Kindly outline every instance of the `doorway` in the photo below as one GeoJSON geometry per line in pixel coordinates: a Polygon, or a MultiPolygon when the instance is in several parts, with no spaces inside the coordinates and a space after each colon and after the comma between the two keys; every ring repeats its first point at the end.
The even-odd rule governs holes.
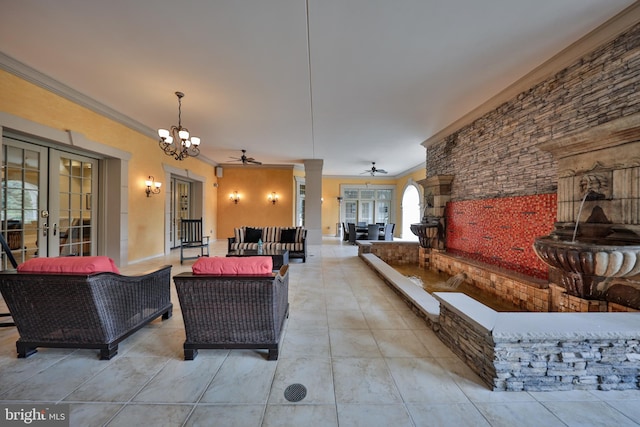
{"type": "MultiPolygon", "coordinates": [[[[53,147],[39,144],[9,135],[4,135],[2,147],[2,177],[0,215],[2,232],[15,259],[19,263],[34,257],[79,256],[95,255],[97,251],[97,203],[98,175],[98,160],[77,154],[63,151],[53,147]]],[[[2,269],[8,269],[7,259],[3,258],[2,269]]]]}
{"type": "Polygon", "coordinates": [[[172,177],[170,183],[171,200],[170,207],[170,222],[169,239],[171,248],[176,248],[181,245],[180,224],[182,219],[187,219],[191,218],[193,207],[193,191],[191,182],[176,177],[172,177]]]}
{"type": "Polygon", "coordinates": [[[412,224],[421,222],[420,211],[420,196],[417,189],[414,185],[410,185],[405,188],[402,200],[402,232],[401,237],[403,240],[418,241],[418,237],[411,231],[410,226],[412,224]]]}

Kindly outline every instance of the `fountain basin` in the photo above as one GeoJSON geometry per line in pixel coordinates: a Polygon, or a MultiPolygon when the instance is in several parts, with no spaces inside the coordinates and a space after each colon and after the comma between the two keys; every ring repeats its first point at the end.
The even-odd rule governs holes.
{"type": "Polygon", "coordinates": [[[578,241],[574,242],[557,240],[552,237],[547,236],[536,239],[533,246],[536,253],[541,260],[552,267],[571,273],[605,278],[616,277],[628,277],[640,274],[640,245],[626,245],[621,241],[608,241],[604,244],[597,241],[578,241]]]}
{"type": "Polygon", "coordinates": [[[625,278],[640,274],[640,245],[634,244],[621,240],[595,239],[580,240],[575,242],[559,240],[553,236],[545,236],[535,240],[533,247],[539,258],[548,265],[560,271],[560,283],[565,289],[568,294],[587,299],[600,299],[604,298],[605,287],[603,286],[606,280],[612,278],[625,278]]]}
{"type": "Polygon", "coordinates": [[[419,240],[420,246],[424,248],[437,248],[444,245],[443,239],[444,241],[443,229],[440,222],[440,218],[434,217],[427,218],[423,218],[423,222],[411,224],[410,229],[414,235],[418,236],[419,240]]]}

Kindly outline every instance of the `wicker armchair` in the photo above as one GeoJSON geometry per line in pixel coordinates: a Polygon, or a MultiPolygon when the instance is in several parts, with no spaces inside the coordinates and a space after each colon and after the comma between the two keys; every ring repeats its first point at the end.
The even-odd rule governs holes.
{"type": "Polygon", "coordinates": [[[108,360],[117,354],[118,343],[159,316],[166,320],[172,316],[172,306],[170,299],[171,265],[159,269],[142,275],[126,276],[110,272],[87,274],[26,273],[8,272],[0,273],[0,290],[12,316],[20,335],[16,345],[19,358],[25,358],[36,352],[36,347],[82,348],[100,349],[101,360],[108,360]]]}
{"type": "Polygon", "coordinates": [[[288,316],[288,265],[283,265],[278,273],[267,276],[196,275],[188,272],[173,276],[184,321],[186,336],[184,347],[185,360],[193,360],[197,355],[197,349],[268,349],[268,360],[278,359],[279,345],[285,320],[288,316]]]}

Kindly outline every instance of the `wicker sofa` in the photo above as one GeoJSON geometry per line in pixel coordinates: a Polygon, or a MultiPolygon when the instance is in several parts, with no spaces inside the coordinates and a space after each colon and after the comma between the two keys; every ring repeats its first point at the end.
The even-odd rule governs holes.
{"type": "Polygon", "coordinates": [[[126,276],[111,272],[101,272],[89,274],[4,272],[0,274],[0,290],[12,316],[20,336],[16,343],[18,358],[25,358],[35,353],[37,347],[80,348],[99,349],[101,360],[108,360],[117,354],[119,342],[161,315],[164,320],[172,316],[172,305],[170,298],[171,266],[167,265],[157,270],[134,276],[126,276]]]}
{"type": "Polygon", "coordinates": [[[258,239],[260,238],[263,243],[263,249],[288,250],[290,258],[301,258],[303,262],[306,262],[307,252],[307,245],[306,240],[307,230],[302,227],[254,227],[242,226],[234,229],[234,236],[228,238],[228,253],[235,250],[246,249],[254,250],[258,248],[258,239]]]}
{"type": "MultiPolygon", "coordinates": [[[[283,265],[278,272],[259,275],[220,275],[198,274],[187,272],[173,276],[184,321],[186,340],[184,344],[184,360],[193,360],[197,355],[199,349],[268,349],[268,360],[277,360],[279,352],[279,346],[285,321],[288,316],[288,286],[289,278],[288,265],[283,265]]],[[[270,257],[260,257],[267,260],[271,263],[270,257]]],[[[235,258],[243,261],[247,258],[235,258]]]]}

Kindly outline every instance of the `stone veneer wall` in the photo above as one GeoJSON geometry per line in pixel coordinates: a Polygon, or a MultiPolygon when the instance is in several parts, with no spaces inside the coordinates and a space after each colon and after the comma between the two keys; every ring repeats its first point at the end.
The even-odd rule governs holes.
{"type": "Polygon", "coordinates": [[[393,242],[383,241],[375,242],[363,241],[357,243],[359,247],[359,253],[370,253],[375,255],[388,264],[405,265],[418,265],[419,261],[419,246],[417,242],[393,242]]]}
{"type": "Polygon", "coordinates": [[[441,301],[438,325],[434,329],[439,338],[471,368],[492,390],[501,391],[638,390],[640,375],[640,341],[637,336],[638,317],[628,318],[633,324],[625,330],[622,317],[608,318],[609,324],[615,331],[606,327],[599,327],[604,319],[589,316],[617,316],[609,313],[578,313],[572,324],[564,328],[557,326],[562,313],[498,313],[461,294],[435,293],[436,298],[441,301]]]}
{"type": "MultiPolygon", "coordinates": [[[[483,205],[485,200],[504,200],[507,206],[514,197],[552,194],[558,188],[557,163],[551,154],[538,148],[541,143],[640,112],[640,23],[610,41],[604,44],[571,65],[513,98],[471,123],[440,139],[424,142],[427,149],[426,164],[427,178],[437,176],[453,176],[451,187],[451,206],[446,223],[448,246],[487,262],[511,268],[527,274],[527,268],[535,273],[539,266],[531,263],[531,257],[520,261],[519,250],[531,248],[535,236],[529,235],[524,238],[515,232],[510,233],[517,241],[514,246],[494,238],[501,232],[509,236],[509,231],[481,221],[473,222],[473,218],[486,216],[488,212],[483,205]],[[509,248],[508,257],[503,253],[496,258],[496,248],[509,248]],[[460,201],[478,201],[477,205],[462,205],[460,201]]],[[[547,213],[535,209],[539,214],[534,227],[551,229],[555,220],[557,206],[547,206],[547,213]]],[[[532,220],[530,214],[510,218],[502,225],[520,228],[532,220]]],[[[500,214],[508,216],[509,210],[503,210],[500,214]]]]}
{"type": "Polygon", "coordinates": [[[557,166],[551,154],[536,148],[540,143],[619,118],[640,112],[640,23],[551,77],[541,82],[468,125],[436,142],[428,144],[426,163],[427,176],[442,175],[453,175],[451,200],[468,200],[539,194],[555,192],[557,185],[557,166]]]}

